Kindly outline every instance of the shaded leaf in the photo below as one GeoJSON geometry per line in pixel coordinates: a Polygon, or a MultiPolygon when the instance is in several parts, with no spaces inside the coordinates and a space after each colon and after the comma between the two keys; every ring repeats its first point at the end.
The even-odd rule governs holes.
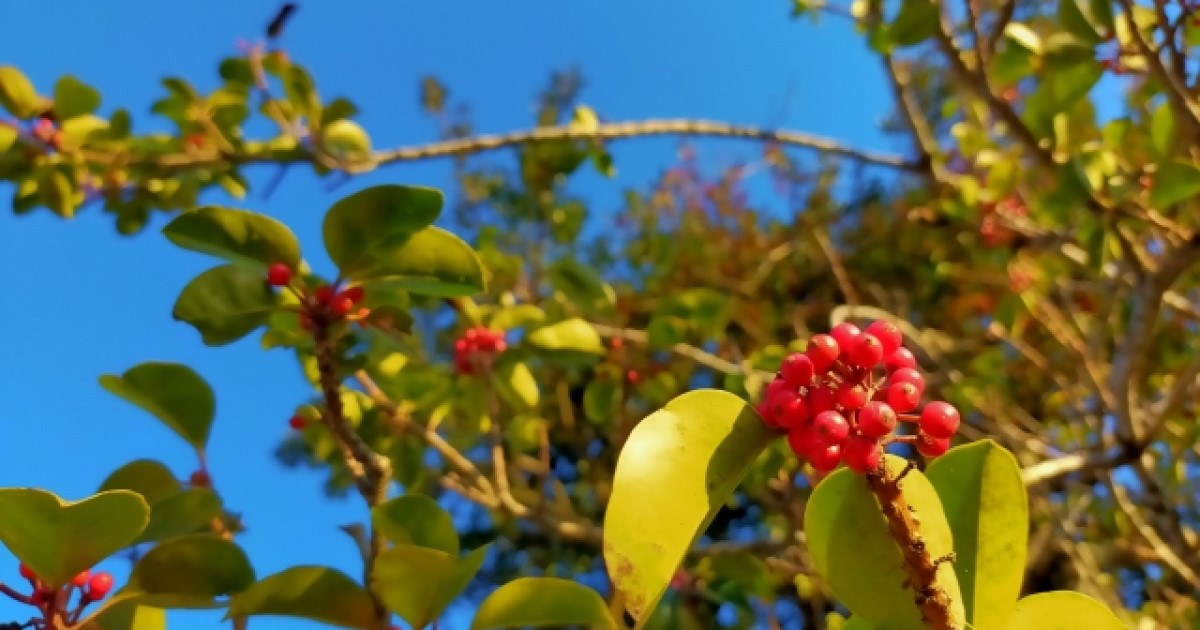
{"type": "Polygon", "coordinates": [[[334,569],[316,566],[299,566],[290,568],[267,577],[233,596],[229,604],[227,618],[272,615],[304,618],[341,627],[371,630],[377,626],[373,603],[366,589],[344,574],[334,569]]]}
{"type": "Polygon", "coordinates": [[[135,543],[155,542],[178,536],[195,533],[209,524],[222,513],[222,502],[214,492],[206,488],[190,488],[154,502],[151,507],[151,515],[149,523],[137,539],[135,543]]]}
{"type": "Polygon", "coordinates": [[[65,75],[57,81],[54,90],[54,112],[57,119],[63,121],[78,116],[94,112],[99,106],[101,102],[101,97],[98,91],[70,75],[65,75]]]}
{"type": "Polygon", "coordinates": [[[552,286],[559,291],[574,305],[586,313],[608,312],[615,305],[616,297],[612,287],[608,285],[596,271],[571,258],[558,261],[547,270],[547,276],[552,286]]]}
{"type": "Polygon", "coordinates": [[[617,628],[616,624],[609,614],[605,600],[593,590],[581,584],[565,579],[546,577],[526,577],[516,579],[499,587],[480,604],[471,625],[471,630],[487,630],[505,628],[526,628],[572,626],[581,626],[589,628],[617,628]]]}
{"type": "Polygon", "coordinates": [[[163,233],[168,239],[179,247],[220,257],[230,262],[247,264],[256,268],[265,268],[275,263],[283,263],[295,270],[300,262],[300,248],[296,238],[288,227],[272,217],[248,211],[209,206],[179,215],[163,228],[163,233]]]}
{"type": "Polygon", "coordinates": [[[185,286],[174,307],[173,314],[176,320],[187,322],[199,331],[206,345],[219,346],[234,342],[266,323],[268,316],[275,307],[274,296],[263,276],[255,271],[240,267],[228,265],[211,269],[199,275],[185,286]]]}
{"type": "Polygon", "coordinates": [[[888,27],[888,39],[897,46],[904,47],[916,45],[931,37],[938,27],[940,15],[937,4],[929,0],[903,0],[900,10],[895,20],[888,27]]]}
{"type": "Polygon", "coordinates": [[[1200,170],[1189,164],[1178,162],[1171,162],[1160,165],[1154,176],[1150,194],[1150,203],[1158,209],[1165,209],[1170,206],[1188,199],[1200,194],[1200,170]]]}
{"type": "Polygon", "coordinates": [[[585,388],[583,399],[583,408],[586,418],[594,424],[601,425],[612,421],[622,397],[622,384],[612,377],[603,379],[592,379],[585,388]]]}
{"type": "Polygon", "coordinates": [[[333,262],[347,275],[368,264],[382,253],[378,251],[400,236],[410,235],[431,225],[440,213],[443,202],[442,192],[431,188],[388,185],[368,188],[341,199],[330,208],[323,221],[323,236],[326,248],[333,262]]]}
{"type": "Polygon", "coordinates": [[[209,608],[214,606],[214,599],[244,590],[255,582],[255,574],[244,552],[234,543],[210,534],[195,534],[176,538],[160,543],[144,555],[133,568],[126,587],[122,592],[138,596],[138,601],[165,608],[209,608]]]}
{"type": "Polygon", "coordinates": [[[215,414],[215,397],[209,384],[192,369],[182,364],[159,362],[147,362],[129,369],[122,376],[106,375],[100,377],[100,383],[105,389],[150,413],[200,452],[205,448],[215,414]]]}
{"type": "Polygon", "coordinates": [[[166,630],[166,610],[142,605],[133,599],[127,599],[112,606],[107,606],[85,626],[89,630],[166,630]]]}
{"type": "Polygon", "coordinates": [[[455,556],[459,554],[459,541],[451,516],[431,498],[424,495],[412,494],[395,498],[372,509],[372,521],[382,534],[394,543],[430,548],[455,556]]]}
{"type": "Polygon", "coordinates": [[[130,490],[139,494],[151,505],[159,500],[179,492],[182,486],[171,471],[163,464],[153,460],[143,459],[129,462],[112,473],[101,485],[98,491],[115,490],[130,490]]]}
{"type": "Polygon", "coordinates": [[[478,571],[491,545],[480,547],[461,559],[438,550],[409,545],[398,545],[380,554],[376,562],[376,591],[390,609],[415,628],[423,628],[440,617],[451,601],[458,596],[478,571]]]}

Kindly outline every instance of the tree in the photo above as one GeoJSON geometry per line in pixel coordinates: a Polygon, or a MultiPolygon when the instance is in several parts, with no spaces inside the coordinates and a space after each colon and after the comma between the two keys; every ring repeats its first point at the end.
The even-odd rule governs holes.
{"type": "Polygon", "coordinates": [[[557,74],[541,97],[534,128],[505,135],[475,136],[436,78],[421,84],[422,101],[443,137],[424,145],[375,150],[351,100],[322,98],[316,78],[275,44],[290,11],[271,26],[268,41],[220,64],[221,86],[207,94],[174,77],[151,109],[174,126],[170,133],[133,134],[125,109],[100,118],[98,92],[66,74],[43,96],[16,67],[0,67],[0,179],[13,183],[15,213],[45,208],[63,217],[101,205],[122,234],[137,235],[155,211],[173,215],[162,234],[178,247],[222,260],[182,288],[173,316],[219,347],[260,331],[263,346],[293,351],[312,386],[312,399],[298,402],[279,460],[326,470],[328,492],[358,495],[371,511],[350,533],[362,551],[362,576],[303,565],[261,579],[236,542],[241,525],[203,465],[216,393],[195,370],[151,361],[101,378],[103,387],[154,416],[195,449],[200,467],[183,484],[160,462],[139,459],[112,473],[96,495],[75,504],[34,488],[0,489],[0,539],[23,564],[32,592],[2,588],[50,627],[161,627],[162,609],[224,607],[237,628],[256,615],[291,615],[346,627],[385,628],[393,613],[416,628],[432,623],[461,592],[479,602],[475,627],[614,625],[627,613],[645,627],[714,627],[717,617],[736,627],[1185,627],[1198,621],[1194,414],[1200,363],[1192,347],[1199,244],[1193,216],[1200,185],[1200,79],[1192,63],[1200,28],[1193,4],[1066,0],[1054,3],[904,1],[895,6],[867,0],[847,7],[798,1],[793,17],[852,20],[887,72],[897,109],[885,128],[912,143],[907,155],[882,155],[803,133],[684,119],[608,122],[578,100],[579,76],[557,74]],[[650,190],[629,192],[614,228],[597,238],[583,229],[599,219],[562,185],[583,167],[611,173],[610,142],[661,134],[761,140],[755,168],[768,168],[795,214],[771,219],[749,205],[740,185],[745,166],[713,172],[689,149],[650,190]],[[196,206],[202,190],[246,195],[246,165],[306,166],[339,182],[401,161],[453,157],[459,185],[443,224],[442,192],[409,184],[366,187],[345,195],[324,214],[323,243],[303,243],[274,218],[233,207],[196,206]],[[130,578],[110,598],[111,576],[86,574],[98,560],[131,547],[139,551],[130,578]],[[1125,112],[1104,120],[1095,112],[1109,85],[1120,87],[1125,112]],[[513,172],[473,158],[498,148],[515,150],[513,172]],[[320,274],[304,261],[322,245],[336,269],[320,274]],[[446,507],[479,516],[457,532],[446,507]],[[575,582],[607,576],[599,591],[575,582]],[[909,349],[897,356],[893,331],[909,349]]]}

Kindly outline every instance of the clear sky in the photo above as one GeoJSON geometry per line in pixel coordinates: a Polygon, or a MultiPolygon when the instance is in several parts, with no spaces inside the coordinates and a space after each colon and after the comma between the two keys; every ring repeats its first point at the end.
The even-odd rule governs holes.
{"type": "MultiPolygon", "coordinates": [[[[379,147],[430,141],[435,131],[417,108],[417,85],[421,76],[433,73],[450,86],[453,99],[471,104],[478,130],[496,133],[529,125],[535,96],[553,70],[578,67],[588,80],[582,99],[608,121],[658,117],[699,117],[790,128],[838,137],[864,147],[899,150],[877,134],[878,122],[890,105],[879,69],[849,25],[828,18],[819,26],[788,20],[789,2],[659,0],[655,2],[483,2],[403,2],[301,3],[281,42],[295,60],[309,67],[323,96],[349,96],[363,111],[359,118],[379,147]]],[[[320,474],[285,470],[271,456],[294,406],[310,393],[289,353],[260,351],[256,334],[229,348],[206,349],[193,329],[170,319],[171,306],[184,283],[215,261],[176,249],[159,234],[164,216],[135,238],[117,237],[111,218],[94,209],[67,223],[45,211],[19,218],[0,208],[0,283],[6,294],[0,313],[0,486],[40,486],[71,500],[87,496],[114,468],[134,458],[155,457],[184,478],[196,467],[188,448],[153,419],[100,389],[97,378],[151,359],[184,362],[204,375],[217,391],[218,411],[210,448],[211,471],[228,507],[243,514],[249,531],[239,538],[261,577],[296,564],[324,564],[358,575],[356,551],[336,526],[364,518],[359,501],[324,499],[320,474]]],[[[163,2],[6,2],[0,22],[0,63],[21,67],[45,94],[61,74],[72,73],[103,91],[103,114],[120,105],[130,109],[138,130],[168,129],[167,122],[151,117],[148,106],[163,93],[158,79],[175,74],[206,90],[216,85],[218,60],[234,53],[238,37],[258,38],[279,2],[163,2]]],[[[319,226],[323,211],[338,196],[375,182],[449,185],[447,164],[390,167],[329,193],[311,173],[293,172],[267,202],[254,195],[240,202],[214,197],[208,200],[268,212],[293,226],[317,269],[330,269],[320,249],[319,226]]],[[[620,191],[649,182],[674,154],[674,140],[636,140],[613,146],[619,177],[611,181],[587,174],[576,185],[600,211],[615,209],[620,191]]],[[[726,162],[758,155],[749,144],[706,142],[706,159],[726,162]]],[[[170,613],[173,629],[212,628],[217,618],[211,613],[170,613]]],[[[295,620],[254,620],[255,630],[311,627],[295,620]]],[[[0,557],[0,581],[16,580],[16,564],[0,557]]],[[[27,613],[1,600],[0,623],[27,613]]],[[[442,628],[464,627],[467,617],[456,613],[442,628]]],[[[256,171],[251,181],[261,184],[271,171],[256,171]]],[[[10,199],[11,189],[0,185],[0,199],[10,199]]],[[[109,567],[123,576],[125,562],[109,567]]]]}

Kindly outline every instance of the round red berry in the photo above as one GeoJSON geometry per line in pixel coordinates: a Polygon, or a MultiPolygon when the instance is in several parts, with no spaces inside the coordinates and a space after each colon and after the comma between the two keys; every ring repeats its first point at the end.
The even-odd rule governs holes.
{"type": "Polygon", "coordinates": [[[457,339],[454,344],[454,350],[459,353],[465,352],[468,348],[468,344],[466,340],[462,339],[457,339]]]}
{"type": "Polygon", "coordinates": [[[920,394],[923,394],[925,389],[925,380],[922,374],[916,368],[900,368],[892,373],[888,378],[889,384],[902,383],[906,382],[914,385],[920,394]]]}
{"type": "Polygon", "coordinates": [[[785,358],[781,366],[779,373],[783,383],[793,388],[797,388],[809,385],[816,371],[814,361],[808,356],[801,353],[792,353],[785,358]]]}
{"type": "Polygon", "coordinates": [[[860,409],[867,403],[869,398],[868,391],[864,385],[845,382],[839,388],[837,394],[837,402],[845,411],[852,411],[860,409]]]}
{"type": "Polygon", "coordinates": [[[904,368],[917,368],[917,360],[911,351],[902,347],[887,355],[885,362],[885,368],[890,371],[894,371],[904,368]]]}
{"type": "Polygon", "coordinates": [[[505,340],[501,339],[502,340],[495,341],[493,347],[493,351],[497,353],[504,352],[507,348],[507,344],[505,340]]]}
{"type": "Polygon", "coordinates": [[[72,583],[74,586],[82,588],[87,584],[91,576],[91,572],[86,570],[76,575],[72,580],[72,583]]]}
{"type": "Polygon", "coordinates": [[[846,440],[850,431],[849,423],[843,415],[835,411],[824,411],[813,417],[813,428],[825,444],[840,444],[846,440]]]}
{"type": "Polygon", "coordinates": [[[640,378],[638,371],[632,369],[627,371],[626,377],[627,381],[632,384],[636,384],[640,378]]]}
{"type": "Polygon", "coordinates": [[[954,406],[944,401],[934,401],[925,406],[920,416],[919,428],[921,432],[933,438],[948,439],[956,433],[960,424],[960,414],[954,406]]]}
{"type": "Polygon", "coordinates": [[[292,271],[285,263],[276,263],[271,265],[268,269],[267,275],[268,281],[271,285],[279,287],[287,286],[290,282],[292,277],[292,271]]]}
{"type": "Polygon", "coordinates": [[[313,296],[318,304],[328,304],[332,299],[334,295],[333,289],[327,285],[319,285],[314,291],[313,296]]]}
{"type": "Polygon", "coordinates": [[[805,352],[813,364],[816,373],[825,373],[839,357],[841,349],[836,340],[829,335],[817,334],[810,339],[805,352]]]}
{"type": "Polygon", "coordinates": [[[339,297],[342,298],[348,299],[355,305],[361,302],[365,296],[365,291],[362,286],[352,286],[345,289],[339,293],[339,297]]]}
{"type": "Polygon", "coordinates": [[[793,453],[799,458],[806,459],[810,459],[813,454],[823,449],[825,445],[815,431],[811,426],[802,426],[791,430],[788,434],[787,441],[789,446],[793,453]]]}
{"type": "Polygon", "coordinates": [[[23,563],[19,563],[19,574],[25,579],[29,581],[35,581],[37,578],[36,574],[26,565],[23,563]]]}
{"type": "Polygon", "coordinates": [[[814,449],[810,454],[808,458],[809,463],[817,470],[821,472],[827,472],[833,470],[840,462],[842,458],[842,446],[837,444],[832,444],[814,449]]]}
{"type": "Polygon", "coordinates": [[[849,469],[861,474],[874,470],[880,465],[882,459],[882,450],[876,440],[868,438],[854,438],[847,441],[843,447],[843,460],[849,469]]]}
{"type": "Polygon", "coordinates": [[[857,326],[849,322],[844,322],[833,327],[829,333],[838,343],[840,348],[849,348],[855,338],[859,336],[862,332],[857,326]]]}
{"type": "Polygon", "coordinates": [[[353,309],[354,303],[350,298],[344,297],[338,297],[332,301],[330,310],[337,316],[347,316],[353,309]]]}
{"type": "Polygon", "coordinates": [[[802,425],[809,417],[806,401],[798,395],[789,396],[785,393],[780,395],[777,399],[774,412],[777,422],[784,428],[793,429],[802,425]]]}
{"type": "Polygon", "coordinates": [[[293,416],[289,420],[289,425],[292,429],[299,430],[304,429],[307,423],[307,419],[303,416],[298,414],[293,416]]]}
{"type": "Polygon", "coordinates": [[[888,387],[886,397],[887,402],[897,413],[904,413],[912,411],[919,406],[921,394],[914,384],[907,382],[895,383],[888,387]]]}
{"type": "Polygon", "coordinates": [[[883,360],[884,352],[881,342],[873,335],[864,333],[856,337],[847,352],[848,362],[853,366],[865,369],[872,369],[883,360]]]}
{"type": "Polygon", "coordinates": [[[465,331],[464,338],[469,342],[474,342],[478,339],[479,335],[479,330],[475,328],[472,328],[465,331]]]}
{"type": "Polygon", "coordinates": [[[926,457],[931,458],[937,457],[943,454],[950,448],[950,438],[935,438],[925,435],[919,435],[915,443],[917,449],[919,453],[926,457]]]}
{"type": "Polygon", "coordinates": [[[882,345],[885,356],[893,353],[900,348],[903,342],[903,335],[899,328],[893,323],[885,320],[877,320],[868,326],[865,332],[877,338],[882,345]]]}
{"type": "Polygon", "coordinates": [[[868,438],[880,438],[891,434],[895,429],[898,423],[897,413],[887,403],[879,401],[871,401],[860,410],[857,416],[859,430],[868,438]]]}
{"type": "Polygon", "coordinates": [[[622,338],[618,337],[613,337],[610,342],[610,347],[614,350],[618,350],[622,348],[624,343],[622,338]]]}
{"type": "Polygon", "coordinates": [[[190,484],[195,487],[209,487],[211,484],[211,479],[208,473],[203,470],[197,470],[190,475],[190,484]]]}
{"type": "Polygon", "coordinates": [[[772,405],[767,399],[757,404],[755,409],[767,426],[771,428],[778,429],[783,428],[777,420],[776,420],[772,405]]]}
{"type": "Polygon", "coordinates": [[[87,586],[87,598],[94,601],[104,598],[108,593],[113,585],[113,578],[108,572],[99,572],[91,576],[87,586]]]}
{"type": "Polygon", "coordinates": [[[807,396],[808,402],[809,412],[813,415],[826,411],[834,410],[836,406],[836,396],[835,392],[823,386],[811,388],[807,396]]]}

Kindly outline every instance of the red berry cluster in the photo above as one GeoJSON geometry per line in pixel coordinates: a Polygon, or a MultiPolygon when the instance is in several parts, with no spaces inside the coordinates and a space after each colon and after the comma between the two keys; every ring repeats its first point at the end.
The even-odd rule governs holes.
{"type": "Polygon", "coordinates": [[[984,203],[981,208],[984,215],[980,227],[980,233],[985,244],[989,247],[997,247],[1010,243],[1015,236],[1014,231],[1002,224],[1001,218],[1006,217],[1024,217],[1028,215],[1028,207],[1019,199],[1014,197],[1003,200],[997,203],[984,203]]]}
{"type": "MultiPolygon", "coordinates": [[[[41,613],[43,620],[61,619],[61,624],[76,624],[84,609],[91,603],[104,599],[113,587],[113,577],[108,572],[94,572],[86,570],[74,576],[69,583],[62,585],[50,584],[42,580],[25,564],[21,562],[19,569],[20,576],[28,581],[32,589],[28,595],[21,593],[0,583],[0,592],[21,603],[37,608],[41,613]],[[75,607],[70,607],[72,596],[77,590],[79,594],[75,607]]],[[[51,627],[45,624],[39,625],[35,620],[34,625],[38,627],[51,627]]]]}
{"type": "Polygon", "coordinates": [[[506,350],[507,346],[503,331],[496,331],[483,326],[477,326],[466,330],[462,336],[454,344],[456,370],[459,374],[472,375],[485,371],[489,369],[496,355],[506,350]]]}
{"type": "Polygon", "coordinates": [[[914,413],[920,406],[926,383],[913,354],[903,346],[902,332],[891,322],[875,321],[864,332],[852,323],[839,324],[828,334],[813,335],[804,353],[793,353],[784,359],[779,372],[767,387],[757,410],[769,427],[788,432],[788,443],[794,453],[820,471],[831,471],[841,462],[860,474],[872,471],[882,463],[883,447],[894,442],[910,442],[927,458],[944,454],[961,422],[958,410],[942,400],[928,403],[918,415],[914,413]],[[894,436],[899,422],[917,422],[920,431],[914,436],[894,436]]]}
{"type": "Polygon", "coordinates": [[[61,147],[62,133],[52,119],[45,117],[40,117],[33,125],[30,132],[31,136],[36,140],[57,151],[61,147]]]}
{"type": "Polygon", "coordinates": [[[327,325],[341,320],[362,322],[370,313],[370,308],[358,307],[366,294],[361,286],[340,287],[321,284],[309,293],[303,285],[297,286],[293,284],[294,275],[292,269],[284,263],[275,263],[268,268],[267,279],[269,284],[276,287],[285,287],[294,291],[301,299],[302,309],[299,315],[299,325],[306,330],[310,330],[317,324],[327,325]]]}

